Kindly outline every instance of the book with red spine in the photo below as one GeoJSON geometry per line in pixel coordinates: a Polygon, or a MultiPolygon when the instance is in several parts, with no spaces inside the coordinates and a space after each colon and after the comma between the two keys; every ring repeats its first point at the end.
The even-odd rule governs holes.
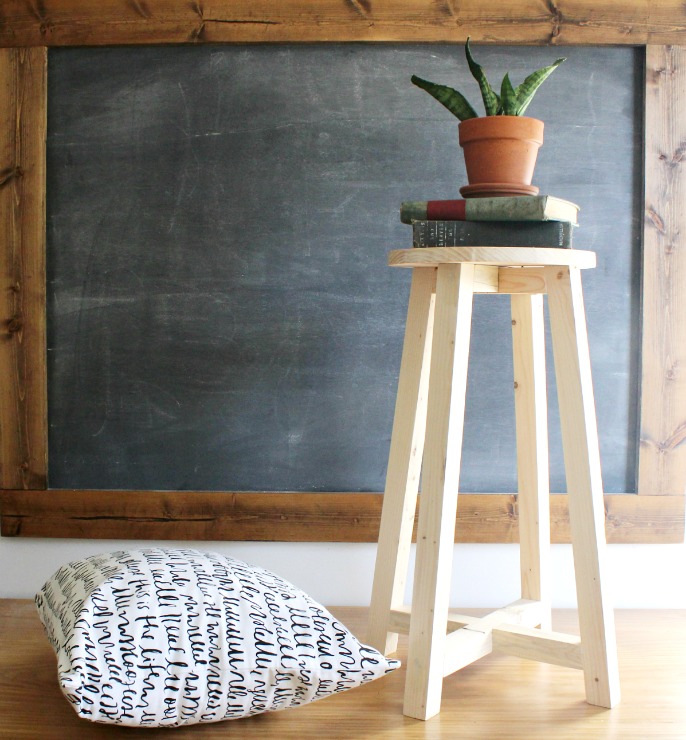
{"type": "Polygon", "coordinates": [[[562,221],[577,225],[579,206],[570,201],[549,195],[531,196],[492,197],[446,200],[406,201],[401,204],[400,212],[401,222],[410,224],[414,221],[562,221]]]}

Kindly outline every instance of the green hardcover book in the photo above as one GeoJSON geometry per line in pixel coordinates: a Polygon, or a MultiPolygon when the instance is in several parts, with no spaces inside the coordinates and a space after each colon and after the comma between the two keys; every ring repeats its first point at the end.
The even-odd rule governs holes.
{"type": "Polygon", "coordinates": [[[577,224],[579,207],[572,202],[549,195],[532,196],[492,197],[447,200],[419,201],[406,201],[401,204],[400,215],[402,222],[409,224],[416,220],[504,221],[564,221],[577,224]]]}
{"type": "Polygon", "coordinates": [[[540,247],[572,248],[573,232],[576,227],[572,223],[559,221],[539,222],[518,222],[498,221],[486,222],[443,220],[422,220],[413,222],[413,247],[489,246],[540,247]]]}

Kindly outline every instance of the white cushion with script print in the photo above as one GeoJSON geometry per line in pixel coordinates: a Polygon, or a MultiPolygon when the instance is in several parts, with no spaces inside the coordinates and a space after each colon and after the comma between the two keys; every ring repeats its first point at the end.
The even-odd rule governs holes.
{"type": "Polygon", "coordinates": [[[383,676],[400,665],[361,643],[323,607],[298,588],[271,572],[219,554],[189,549],[153,548],[96,555],[61,567],[36,596],[39,614],[58,657],[58,675],[62,690],[80,716],[93,721],[132,726],[167,727],[237,718],[297,706],[346,690],[383,676]]]}

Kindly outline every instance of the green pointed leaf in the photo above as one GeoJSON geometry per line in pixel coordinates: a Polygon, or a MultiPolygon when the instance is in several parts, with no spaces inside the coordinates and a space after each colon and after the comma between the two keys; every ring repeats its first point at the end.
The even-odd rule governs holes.
{"type": "Polygon", "coordinates": [[[475,62],[471,53],[468,36],[465,46],[465,51],[470,71],[479,85],[487,116],[496,115],[500,104],[499,98],[493,90],[481,65],[475,62]]]}
{"type": "Polygon", "coordinates": [[[478,117],[477,113],[462,94],[452,88],[427,81],[414,75],[411,78],[411,82],[427,92],[431,95],[461,121],[466,119],[478,117]]]}
{"type": "Polygon", "coordinates": [[[516,115],[523,115],[530,103],[534,95],[540,86],[555,69],[558,66],[566,59],[564,58],[558,58],[553,64],[538,70],[527,77],[522,84],[517,87],[515,91],[518,103],[518,107],[516,115]]]}
{"type": "Polygon", "coordinates": [[[507,73],[503,79],[501,87],[501,102],[503,115],[517,115],[518,101],[513,87],[507,73]]]}

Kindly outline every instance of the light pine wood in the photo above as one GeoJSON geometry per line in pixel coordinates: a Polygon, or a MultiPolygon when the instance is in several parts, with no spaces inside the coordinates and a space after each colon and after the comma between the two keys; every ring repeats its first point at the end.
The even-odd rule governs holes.
{"type": "Polygon", "coordinates": [[[512,295],[511,303],[518,484],[521,590],[521,598],[541,601],[546,606],[541,627],[550,629],[551,581],[549,475],[546,376],[543,300],[543,295],[512,295]]]}
{"type": "MultiPolygon", "coordinates": [[[[614,617],[608,598],[601,468],[580,267],[564,265],[546,267],[543,274],[548,295],[572,533],[572,539],[582,639],[552,632],[550,600],[550,548],[546,378],[542,295],[512,294],[511,304],[520,520],[521,600],[480,620],[460,625],[460,615],[449,611],[453,542],[452,525],[457,509],[474,284],[474,266],[459,250],[438,263],[426,417],[426,445],[424,453],[412,606],[403,606],[401,593],[392,601],[393,568],[383,561],[398,551],[389,528],[394,525],[396,537],[402,526],[399,515],[390,516],[382,529],[387,544],[377,559],[375,591],[387,595],[374,603],[377,645],[390,646],[385,634],[393,624],[393,650],[398,633],[409,627],[408,665],[403,712],[408,716],[426,721],[440,712],[443,679],[498,649],[531,659],[582,669],[588,704],[610,708],[618,704],[620,696],[614,617]],[[493,631],[509,623],[540,631],[502,629],[494,641],[493,631]]],[[[406,422],[394,428],[399,440],[409,438],[421,410],[417,412],[419,379],[427,363],[426,342],[420,343],[413,363],[404,357],[406,376],[400,379],[399,394],[407,387],[411,408],[405,411],[406,422]]],[[[386,511],[402,511],[406,491],[412,485],[412,502],[417,498],[413,479],[387,489],[386,511]]],[[[416,312],[410,311],[408,326],[425,325],[427,309],[415,300],[416,312]]],[[[468,250],[476,260],[494,256],[491,247],[468,250]]],[[[429,264],[414,269],[413,292],[417,285],[417,273],[433,271],[429,264]]],[[[399,564],[407,571],[404,553],[399,564]]],[[[404,355],[414,343],[407,341],[404,355]]],[[[406,461],[397,469],[407,471],[406,461]]]]}
{"type": "Polygon", "coordinates": [[[475,265],[474,293],[526,294],[542,294],[546,293],[544,268],[500,267],[493,265],[475,265]]]}
{"type": "Polygon", "coordinates": [[[640,494],[683,495],[686,491],[686,377],[683,370],[686,365],[686,210],[686,175],[683,164],[686,135],[686,46],[651,46],[647,47],[645,109],[645,206],[642,293],[642,381],[638,486],[640,494]]]}
{"type": "Polygon", "coordinates": [[[399,267],[428,267],[445,264],[470,263],[476,265],[513,266],[533,266],[568,265],[583,269],[596,267],[596,256],[594,252],[584,250],[534,247],[431,247],[418,249],[403,249],[391,251],[388,257],[388,266],[399,267]]]}
{"type": "Polygon", "coordinates": [[[436,286],[436,269],[414,271],[412,280],[401,363],[378,544],[370,610],[370,620],[367,637],[368,643],[387,655],[397,648],[397,634],[389,631],[390,610],[403,604],[414,524],[426,426],[426,414],[436,286]]]}
{"type": "MultiPolygon", "coordinates": [[[[0,503],[2,536],[114,539],[197,540],[313,542],[377,542],[383,497],[380,493],[334,492],[150,491],[75,490],[51,489],[47,491],[0,490],[0,503]]],[[[618,544],[682,543],[684,534],[684,496],[605,495],[607,542],[618,544]]],[[[462,543],[517,543],[519,539],[518,495],[497,493],[460,493],[455,528],[455,541],[462,543]]],[[[553,494],[550,499],[552,543],[570,543],[567,495],[553,494]]]]}
{"type": "Polygon", "coordinates": [[[546,291],[544,268],[499,267],[498,270],[498,292],[504,294],[544,294],[546,291]]]}
{"type": "Polygon", "coordinates": [[[577,636],[555,632],[539,630],[524,626],[506,625],[498,625],[492,632],[492,651],[501,652],[531,660],[578,669],[582,669],[581,646],[581,639],[577,636]]]}
{"type": "Polygon", "coordinates": [[[619,702],[620,695],[613,614],[608,594],[602,484],[591,370],[580,273],[577,268],[548,268],[548,298],[567,485],[569,494],[570,520],[581,631],[583,663],[587,702],[598,706],[611,707],[619,702]]]}
{"type": "MultiPolygon", "coordinates": [[[[79,719],[58,688],[56,659],[41,626],[34,604],[28,600],[0,601],[0,634],[3,640],[0,655],[0,713],[3,737],[13,740],[95,740],[116,738],[172,737],[176,740],[276,739],[339,740],[347,738],[409,740],[445,739],[456,740],[611,740],[675,740],[686,737],[686,706],[684,702],[684,667],[686,663],[686,611],[635,610],[617,612],[617,628],[624,703],[609,712],[579,700],[583,687],[582,672],[501,654],[493,654],[444,680],[443,711],[428,724],[402,716],[403,688],[406,674],[407,636],[401,636],[398,655],[404,666],[388,676],[363,687],[295,709],[261,715],[253,718],[164,731],[112,728],[79,719]]],[[[332,612],[358,636],[363,636],[367,622],[367,609],[332,606],[332,612]]],[[[572,633],[578,630],[575,611],[553,611],[554,629],[572,633]]]]}
{"type": "Polygon", "coordinates": [[[426,442],[422,474],[422,499],[420,503],[410,633],[408,672],[405,691],[404,714],[426,720],[440,711],[443,675],[442,664],[445,643],[453,552],[453,539],[458,493],[473,297],[474,266],[470,264],[445,264],[438,267],[434,329],[428,397],[426,442]]]}
{"type": "Polygon", "coordinates": [[[474,272],[474,293],[499,293],[499,267],[488,265],[476,265],[474,272]]]}
{"type": "Polygon", "coordinates": [[[495,627],[507,624],[528,626],[532,627],[539,624],[546,618],[549,607],[538,602],[524,599],[492,612],[480,619],[472,622],[462,628],[448,634],[445,643],[445,651],[443,663],[443,675],[447,676],[471,664],[492,652],[493,648],[492,632],[495,627]]]}
{"type": "MultiPolygon", "coordinates": [[[[392,610],[390,622],[393,630],[399,634],[409,634],[411,617],[411,605],[403,605],[392,610]]],[[[452,631],[479,621],[478,617],[465,615],[449,609],[446,627],[448,632],[452,631]]]]}
{"type": "Polygon", "coordinates": [[[650,4],[637,0],[568,0],[559,4],[513,0],[502,6],[488,7],[478,0],[439,4],[423,0],[377,0],[373,3],[341,0],[283,0],[277,4],[266,0],[214,0],[210,3],[175,0],[42,0],[38,3],[21,0],[4,0],[0,26],[0,45],[78,45],[231,42],[332,41],[440,41],[463,42],[469,34],[474,41],[494,43],[565,44],[618,44],[677,43],[685,37],[686,15],[682,4],[674,0],[650,4]]]}
{"type": "MultiPolygon", "coordinates": [[[[521,626],[528,624],[539,624],[547,605],[529,600],[518,600],[512,604],[482,616],[467,614],[455,609],[448,609],[447,628],[448,634],[467,626],[473,630],[482,632],[493,629],[493,625],[500,627],[507,624],[521,626]]],[[[412,608],[409,604],[391,610],[391,624],[398,634],[409,634],[412,608]]],[[[451,674],[454,670],[448,670],[445,675],[451,674]]],[[[541,631],[537,629],[536,634],[541,635],[541,631]]],[[[574,638],[578,643],[580,638],[574,638]]]]}
{"type": "Polygon", "coordinates": [[[45,172],[47,99],[46,94],[47,56],[45,48],[0,49],[0,488],[45,488],[47,473],[47,390],[45,296],[45,172]]]}

